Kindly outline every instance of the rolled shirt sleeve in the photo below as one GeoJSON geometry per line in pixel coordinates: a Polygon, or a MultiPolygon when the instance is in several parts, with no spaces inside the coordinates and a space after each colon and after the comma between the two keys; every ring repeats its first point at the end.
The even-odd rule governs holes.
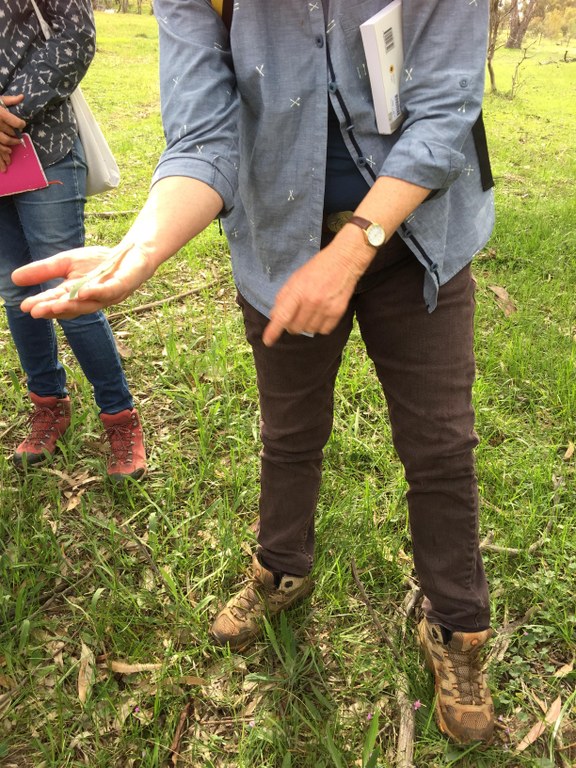
{"type": "Polygon", "coordinates": [[[159,28],[161,104],[166,147],[154,174],[152,183],[169,176],[186,176],[205,182],[220,194],[224,202],[224,214],[233,206],[238,176],[238,96],[227,31],[222,21],[207,0],[156,0],[155,7],[159,28]]]}
{"type": "Polygon", "coordinates": [[[440,0],[434,3],[420,0],[403,0],[403,26],[405,53],[400,92],[401,103],[405,114],[399,137],[384,162],[379,174],[400,178],[435,191],[446,191],[460,175],[465,165],[465,157],[462,148],[481,110],[484,87],[488,26],[488,3],[482,0],[440,0]]]}

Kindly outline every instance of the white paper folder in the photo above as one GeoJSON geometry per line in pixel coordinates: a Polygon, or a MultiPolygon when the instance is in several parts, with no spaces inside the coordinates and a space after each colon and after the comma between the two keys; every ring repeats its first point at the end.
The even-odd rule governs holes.
{"type": "Polygon", "coordinates": [[[379,133],[390,134],[396,130],[403,120],[399,94],[403,60],[402,19],[401,0],[394,0],[379,12],[360,25],[360,30],[365,53],[373,99],[377,126],[379,133]]]}

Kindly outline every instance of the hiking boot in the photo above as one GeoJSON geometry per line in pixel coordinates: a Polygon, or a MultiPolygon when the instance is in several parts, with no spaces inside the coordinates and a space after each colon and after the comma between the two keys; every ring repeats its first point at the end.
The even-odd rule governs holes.
{"type": "Polygon", "coordinates": [[[494,711],[492,699],[483,668],[481,657],[481,652],[492,633],[491,629],[478,632],[449,632],[423,619],[418,626],[419,640],[425,654],[428,665],[434,674],[436,694],[436,715],[440,730],[456,742],[462,744],[480,741],[487,743],[491,740],[494,727],[494,711]]]}
{"type": "Polygon", "coordinates": [[[112,414],[101,413],[100,418],[104,426],[111,450],[111,455],[108,462],[107,474],[115,482],[120,482],[129,477],[137,479],[143,476],[146,470],[146,455],[142,428],[136,409],[127,409],[118,413],[112,414]]]}
{"type": "Polygon", "coordinates": [[[260,562],[257,556],[253,554],[251,578],[247,585],[230,600],[217,616],[210,629],[210,633],[215,642],[220,645],[228,644],[232,650],[241,651],[248,647],[261,633],[261,625],[260,620],[264,614],[273,615],[287,608],[299,599],[304,597],[312,591],[313,583],[310,576],[301,577],[285,574],[276,574],[265,568],[260,562]]]}
{"type": "Polygon", "coordinates": [[[42,397],[30,392],[30,398],[34,406],[34,410],[27,419],[31,429],[28,435],[20,444],[13,455],[13,462],[18,467],[37,464],[51,458],[55,453],[58,439],[65,433],[70,424],[70,400],[68,396],[61,398],[54,396],[48,396],[42,397]]]}

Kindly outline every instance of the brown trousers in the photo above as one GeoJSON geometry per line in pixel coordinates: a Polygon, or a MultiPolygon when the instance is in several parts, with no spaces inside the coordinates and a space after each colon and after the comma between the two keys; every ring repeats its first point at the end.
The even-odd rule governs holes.
{"type": "Polygon", "coordinates": [[[396,236],[378,258],[380,268],[354,297],[335,331],[312,338],[285,333],[271,349],[263,345],[261,336],[268,319],[239,296],[248,340],[254,352],[260,400],[262,441],[259,551],[266,564],[274,570],[295,575],[306,575],[312,567],[314,548],[314,518],[321,479],[323,450],[332,430],[335,380],[355,316],[387,401],[394,445],[405,470],[409,489],[407,495],[415,567],[425,596],[424,609],[429,619],[455,631],[475,631],[487,628],[490,622],[488,590],[478,541],[478,495],[473,453],[477,442],[471,396],[475,370],[473,347],[474,281],[467,266],[440,289],[437,308],[429,314],[422,298],[424,269],[396,236]]]}

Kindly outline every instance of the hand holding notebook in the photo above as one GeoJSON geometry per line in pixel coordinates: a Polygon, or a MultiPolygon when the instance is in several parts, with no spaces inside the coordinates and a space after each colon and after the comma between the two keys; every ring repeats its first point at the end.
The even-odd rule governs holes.
{"type": "Polygon", "coordinates": [[[7,170],[0,173],[0,197],[48,187],[48,182],[29,134],[22,134],[22,142],[12,147],[11,159],[7,170]]]}
{"type": "Polygon", "coordinates": [[[26,122],[10,109],[23,101],[23,94],[12,96],[4,94],[0,97],[0,173],[5,171],[10,162],[11,148],[21,142],[21,135],[26,127],[26,122]]]}

